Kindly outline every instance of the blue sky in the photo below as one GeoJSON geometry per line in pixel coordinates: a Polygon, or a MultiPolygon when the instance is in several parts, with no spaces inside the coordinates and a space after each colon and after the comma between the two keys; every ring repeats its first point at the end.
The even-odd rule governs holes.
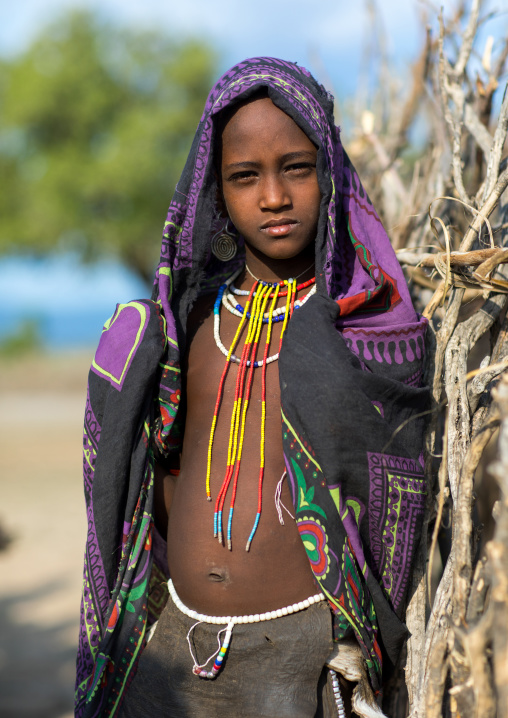
{"type": "MultiPolygon", "coordinates": [[[[186,0],[180,3],[169,0],[24,0],[17,3],[0,3],[0,54],[17,53],[33,39],[43,26],[68,9],[78,7],[91,9],[104,17],[126,25],[166,30],[178,36],[195,35],[205,38],[219,49],[222,71],[243,58],[258,55],[279,56],[308,66],[323,81],[331,80],[338,95],[353,92],[356,81],[359,61],[369,33],[365,10],[366,0],[348,1],[340,0],[262,0],[248,3],[237,0],[186,0]]],[[[436,30],[438,10],[442,4],[446,13],[452,11],[457,2],[450,0],[378,0],[389,54],[398,65],[405,65],[417,55],[423,43],[423,15],[436,30]]],[[[507,0],[488,0],[487,6],[502,9],[507,0]]],[[[502,28],[490,24],[486,31],[493,34],[502,33],[502,28]]]]}
{"type": "MultiPolygon", "coordinates": [[[[179,38],[191,35],[205,38],[218,49],[220,60],[220,73],[241,59],[258,55],[278,56],[307,66],[336,96],[340,103],[355,92],[361,59],[367,43],[373,36],[367,20],[365,0],[256,0],[250,3],[237,0],[141,0],[22,0],[0,3],[0,54],[6,56],[22,52],[43,27],[68,9],[80,7],[93,10],[106,19],[128,26],[163,29],[179,38]]],[[[66,343],[61,330],[51,332],[50,325],[57,328],[59,307],[66,306],[68,313],[96,318],[88,322],[89,334],[83,328],[81,339],[91,343],[98,332],[94,327],[109,316],[115,303],[144,293],[141,284],[120,267],[110,264],[78,268],[74,258],[69,256],[29,262],[12,259],[0,261],[0,337],[13,327],[19,315],[46,317],[46,332],[54,345],[66,343]],[[68,306],[69,281],[73,281],[73,307],[68,306]]],[[[374,37],[384,39],[389,56],[400,72],[409,71],[411,64],[422,48],[425,23],[423,15],[436,33],[439,8],[442,3],[447,14],[457,5],[450,0],[431,2],[420,0],[378,0],[382,23],[374,37]]],[[[486,7],[504,10],[504,15],[483,27],[481,45],[489,33],[499,38],[508,32],[508,15],[507,0],[487,0],[486,7]]],[[[79,333],[72,336],[68,331],[69,343],[75,343],[79,333]]]]}

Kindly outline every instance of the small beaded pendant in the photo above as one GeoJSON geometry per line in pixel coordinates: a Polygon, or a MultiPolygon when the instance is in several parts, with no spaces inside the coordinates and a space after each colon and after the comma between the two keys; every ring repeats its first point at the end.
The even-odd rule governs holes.
{"type": "Polygon", "coordinates": [[[325,600],[324,594],[320,592],[302,601],[266,613],[231,616],[212,616],[200,613],[187,607],[181,600],[178,595],[171,579],[167,583],[170,596],[177,608],[184,614],[196,621],[187,632],[187,640],[193,664],[192,672],[198,677],[210,679],[215,678],[221,668],[230,644],[234,626],[238,624],[249,624],[273,620],[304,610],[316,603],[325,600]],[[208,623],[216,625],[225,625],[226,627],[218,631],[217,637],[219,647],[203,664],[199,664],[193,650],[191,637],[194,630],[200,623],[208,623]],[[212,659],[216,659],[211,669],[206,668],[212,659]],[[220,635],[225,631],[225,637],[221,645],[220,635]]]}

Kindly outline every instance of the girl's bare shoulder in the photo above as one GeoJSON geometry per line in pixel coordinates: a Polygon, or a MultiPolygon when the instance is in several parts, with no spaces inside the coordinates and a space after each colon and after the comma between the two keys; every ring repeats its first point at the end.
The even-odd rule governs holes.
{"type": "Polygon", "coordinates": [[[188,316],[187,323],[187,336],[188,344],[190,344],[194,338],[198,330],[207,320],[212,321],[213,319],[213,309],[216,297],[215,294],[206,294],[199,297],[194,304],[193,307],[188,316]]]}

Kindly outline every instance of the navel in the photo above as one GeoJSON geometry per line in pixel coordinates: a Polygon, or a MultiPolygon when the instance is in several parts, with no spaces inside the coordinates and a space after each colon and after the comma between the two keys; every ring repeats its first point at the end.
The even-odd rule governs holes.
{"type": "Polygon", "coordinates": [[[208,573],[208,579],[212,582],[224,582],[229,580],[229,572],[225,569],[215,568],[208,573]]]}

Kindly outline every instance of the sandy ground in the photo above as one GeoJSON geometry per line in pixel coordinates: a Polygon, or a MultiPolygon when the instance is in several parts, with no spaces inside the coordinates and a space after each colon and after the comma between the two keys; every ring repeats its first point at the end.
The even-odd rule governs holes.
{"type": "Polygon", "coordinates": [[[13,540],[0,555],[0,715],[4,718],[70,718],[73,714],[74,667],[77,643],[82,565],[86,526],[81,476],[82,419],[84,406],[87,369],[91,355],[81,354],[56,357],[26,358],[18,361],[0,362],[0,524],[13,540]]]}

